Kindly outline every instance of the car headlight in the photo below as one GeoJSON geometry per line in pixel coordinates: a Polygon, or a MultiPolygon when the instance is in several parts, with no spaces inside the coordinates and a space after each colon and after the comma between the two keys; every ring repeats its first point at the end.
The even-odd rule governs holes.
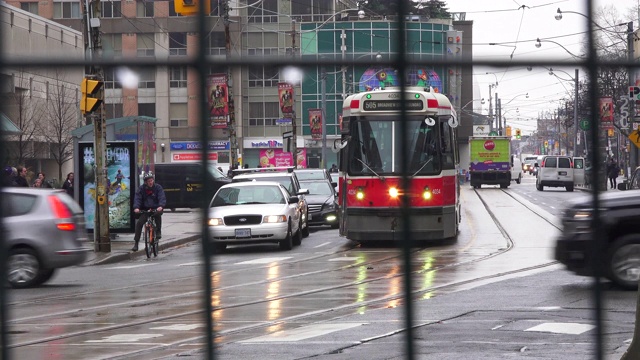
{"type": "Polygon", "coordinates": [[[288,220],[287,219],[285,215],[268,215],[263,217],[263,223],[276,223],[285,222],[288,220]]]}
{"type": "Polygon", "coordinates": [[[217,226],[224,225],[223,219],[219,218],[210,218],[208,222],[208,225],[211,226],[217,226]]]}
{"type": "Polygon", "coordinates": [[[579,209],[574,211],[572,217],[576,220],[586,220],[591,218],[593,213],[592,210],[588,209],[579,209]]]}

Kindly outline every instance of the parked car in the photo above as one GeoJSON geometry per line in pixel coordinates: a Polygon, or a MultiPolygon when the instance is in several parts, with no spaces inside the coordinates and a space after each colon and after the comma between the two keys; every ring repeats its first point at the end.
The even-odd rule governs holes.
{"type": "Polygon", "coordinates": [[[539,191],[543,191],[544,187],[565,187],[566,191],[570,192],[574,190],[574,182],[573,163],[571,157],[567,156],[563,156],[547,155],[535,164],[538,171],[536,182],[536,189],[539,191]]]}
{"type": "Polygon", "coordinates": [[[33,188],[3,188],[0,192],[0,204],[3,216],[2,224],[8,256],[7,261],[7,276],[9,285],[15,288],[25,288],[39,285],[51,279],[57,269],[81,264],[85,260],[90,249],[87,245],[87,236],[82,208],[63,190],[56,190],[33,188]]]}
{"type": "Polygon", "coordinates": [[[293,171],[297,176],[299,181],[312,180],[318,180],[327,179],[330,183],[334,181],[333,180],[328,170],[324,169],[319,169],[305,168],[303,169],[294,169],[293,171]]]}
{"type": "Polygon", "coordinates": [[[239,244],[268,243],[277,243],[282,250],[291,250],[294,245],[300,245],[302,238],[303,210],[297,196],[291,196],[287,189],[279,183],[271,181],[252,181],[250,182],[237,182],[222,186],[216,193],[211,201],[208,213],[208,222],[210,237],[217,251],[223,251],[228,245],[239,244]]]}
{"type": "Polygon", "coordinates": [[[307,189],[302,189],[297,176],[292,167],[288,167],[286,168],[258,168],[235,170],[232,182],[261,181],[274,181],[283,185],[289,192],[293,196],[297,196],[299,200],[300,206],[303,210],[303,229],[302,233],[304,237],[309,237],[308,218],[308,207],[305,195],[309,193],[307,189]]]}
{"type": "Polygon", "coordinates": [[[167,201],[166,208],[175,211],[176,208],[197,208],[202,206],[202,196],[204,188],[204,180],[208,181],[212,186],[212,193],[214,193],[222,186],[232,181],[212,165],[207,173],[203,174],[202,165],[198,163],[164,163],[155,165],[155,181],[162,186],[165,192],[167,201]]]}
{"type": "Polygon", "coordinates": [[[561,234],[557,240],[555,250],[555,258],[569,270],[579,275],[592,276],[595,265],[590,259],[599,261],[605,277],[621,287],[627,289],[637,289],[640,272],[640,232],[637,227],[640,222],[640,167],[635,169],[630,181],[618,184],[619,192],[603,192],[599,194],[599,202],[602,235],[603,249],[593,256],[594,231],[592,226],[593,212],[592,195],[581,197],[572,201],[563,213],[561,234]]]}
{"type": "Polygon", "coordinates": [[[338,228],[339,224],[338,219],[338,203],[337,194],[331,183],[325,179],[321,180],[311,180],[301,181],[301,185],[309,191],[309,195],[306,196],[306,198],[309,209],[308,221],[310,225],[328,225],[334,228],[338,228]]]}

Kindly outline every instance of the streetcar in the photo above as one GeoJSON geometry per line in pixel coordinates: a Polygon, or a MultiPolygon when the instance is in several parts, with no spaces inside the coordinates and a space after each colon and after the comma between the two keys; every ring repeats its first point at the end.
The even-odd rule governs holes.
{"type": "Polygon", "coordinates": [[[409,180],[407,185],[410,210],[410,235],[413,240],[438,240],[456,237],[461,216],[459,174],[459,158],[455,128],[459,124],[455,112],[447,97],[428,88],[416,88],[410,87],[405,89],[404,104],[399,88],[390,88],[353,94],[346,98],[343,105],[341,128],[341,139],[337,139],[333,146],[335,152],[339,152],[339,201],[340,235],[357,242],[400,240],[403,232],[403,218],[401,212],[403,175],[409,180]],[[403,104],[406,110],[404,119],[407,133],[403,140],[401,135],[403,127],[401,111],[403,104]],[[404,150],[406,160],[406,174],[403,174],[401,159],[404,150]]]}

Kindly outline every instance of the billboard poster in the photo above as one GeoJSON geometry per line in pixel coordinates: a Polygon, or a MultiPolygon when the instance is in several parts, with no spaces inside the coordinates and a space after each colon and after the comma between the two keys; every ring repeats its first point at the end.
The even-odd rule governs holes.
{"type": "Polygon", "coordinates": [[[212,128],[227,128],[227,117],[229,113],[229,104],[227,80],[227,74],[212,74],[207,77],[207,93],[209,94],[208,101],[209,112],[212,128]]]}
{"type": "MultiPolygon", "coordinates": [[[[133,201],[135,190],[135,142],[108,142],[106,150],[107,180],[109,215],[109,232],[130,233],[134,231],[135,222],[132,211],[133,201]]],[[[95,176],[93,143],[79,143],[79,176],[78,180],[80,189],[79,196],[79,204],[83,208],[87,230],[92,232],[94,228],[96,201],[95,176]]]]}
{"type": "Polygon", "coordinates": [[[322,109],[309,109],[308,112],[309,121],[311,133],[311,139],[317,140],[322,139],[322,124],[323,120],[322,115],[322,109]]]}
{"type": "Polygon", "coordinates": [[[278,83],[278,90],[279,102],[280,108],[282,113],[285,118],[291,118],[294,110],[294,100],[293,85],[286,83],[278,83]]]}
{"type": "Polygon", "coordinates": [[[601,97],[599,100],[599,117],[600,115],[602,129],[608,130],[613,128],[614,115],[613,102],[613,97],[601,97]]]}
{"type": "MultiPolygon", "coordinates": [[[[264,149],[260,151],[259,167],[263,168],[268,167],[286,167],[293,166],[293,160],[291,152],[285,152],[281,149],[264,149]]],[[[297,168],[307,168],[306,157],[306,149],[302,148],[298,148],[296,158],[297,168]]]]}

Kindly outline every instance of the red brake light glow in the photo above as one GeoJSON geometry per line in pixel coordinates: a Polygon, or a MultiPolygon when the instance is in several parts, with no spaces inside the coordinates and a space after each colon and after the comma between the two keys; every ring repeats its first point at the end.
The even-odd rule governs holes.
{"type": "Polygon", "coordinates": [[[350,108],[353,109],[359,109],[360,105],[360,101],[356,99],[352,99],[350,104],[350,108]]]}
{"type": "Polygon", "coordinates": [[[428,108],[438,108],[439,106],[439,104],[437,100],[435,99],[427,99],[427,104],[428,108]]]}
{"type": "MultiPolygon", "coordinates": [[[[72,219],[73,215],[69,209],[59,198],[54,195],[48,197],[49,204],[54,215],[57,219],[64,220],[68,220],[72,219]]],[[[66,221],[57,224],[58,229],[65,231],[71,231],[75,230],[75,223],[66,221]]]]}

